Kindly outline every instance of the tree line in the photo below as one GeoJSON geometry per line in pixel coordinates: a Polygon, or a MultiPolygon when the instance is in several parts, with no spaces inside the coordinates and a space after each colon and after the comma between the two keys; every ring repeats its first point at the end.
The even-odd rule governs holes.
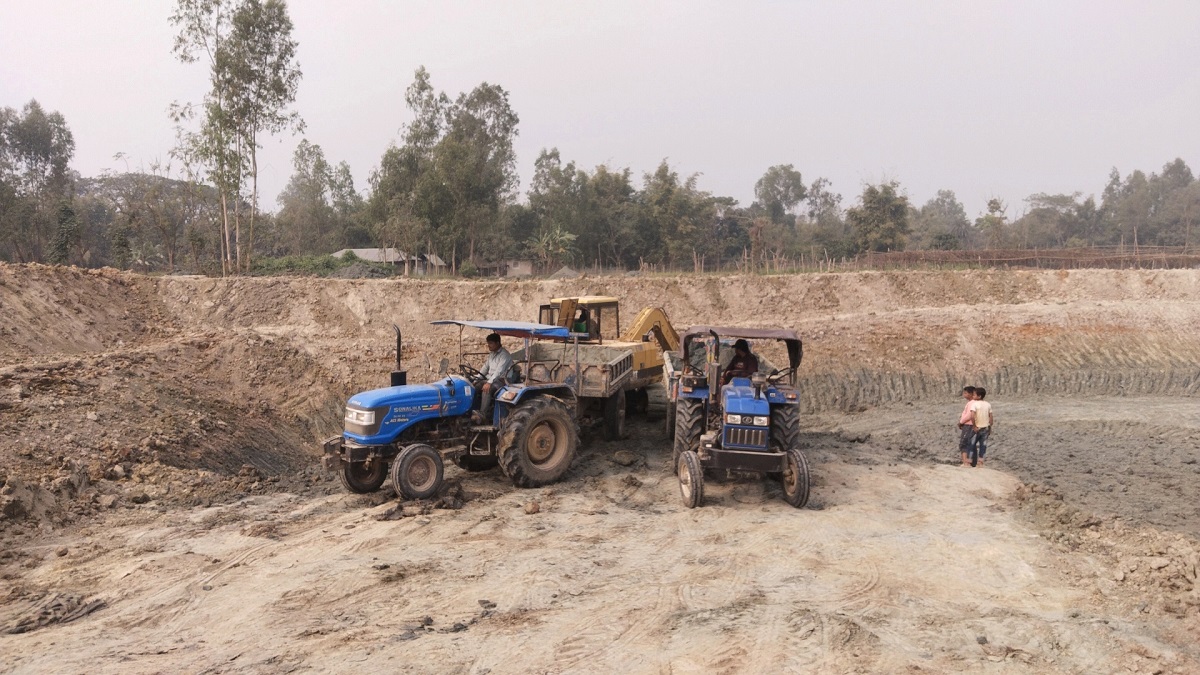
{"type": "Polygon", "coordinates": [[[629,167],[579,167],[552,147],[538,154],[527,192],[520,194],[514,147],[520,120],[502,86],[486,83],[454,95],[435,89],[430,72],[419,67],[404,96],[411,118],[396,142],[384,150],[362,193],[355,186],[349,165],[328,159],[320,145],[301,137],[293,157],[293,172],[272,213],[259,209],[257,154],[265,137],[305,128],[293,105],[301,78],[291,23],[284,0],[178,0],[171,21],[178,31],[173,53],[184,63],[206,67],[210,86],[201,102],[170,105],[179,136],[168,162],[86,178],[70,169],[75,140],[64,117],[31,100],[20,110],[0,107],[0,260],[232,275],[276,267],[256,260],[325,255],[340,248],[389,247],[441,256],[455,273],[471,275],[487,263],[516,258],[533,259],[543,272],[565,265],[627,269],[757,269],[805,256],[837,259],[868,251],[1133,245],[1193,246],[1193,224],[1200,209],[1200,184],[1182,158],[1168,163],[1158,172],[1111,173],[1100,195],[1038,193],[1028,197],[1016,218],[1002,200],[990,199],[986,211],[972,220],[952,190],[943,190],[918,207],[896,180],[866,185],[849,205],[825,177],[806,180],[793,163],[768,167],[754,185],[755,200],[749,205],[698,188],[698,174],[682,174],[665,160],[654,170],[637,176],[629,167]]]}

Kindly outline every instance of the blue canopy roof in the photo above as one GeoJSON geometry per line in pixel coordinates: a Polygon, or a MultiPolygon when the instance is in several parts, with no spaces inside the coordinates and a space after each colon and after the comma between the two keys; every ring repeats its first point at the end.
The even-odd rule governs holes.
{"type": "Polygon", "coordinates": [[[523,338],[527,337],[568,339],[570,334],[567,328],[558,326],[537,323],[513,321],[478,321],[438,320],[431,323],[435,325],[454,325],[465,326],[487,330],[506,336],[523,338]]]}

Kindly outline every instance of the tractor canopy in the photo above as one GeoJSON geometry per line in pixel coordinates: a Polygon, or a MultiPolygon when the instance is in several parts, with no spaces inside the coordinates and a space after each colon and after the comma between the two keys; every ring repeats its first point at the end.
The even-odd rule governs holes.
{"type": "Polygon", "coordinates": [[[691,326],[682,336],[682,353],[687,356],[692,341],[698,338],[704,338],[714,333],[720,338],[743,338],[751,340],[777,340],[785,343],[789,360],[789,367],[793,369],[797,368],[801,362],[803,354],[802,340],[794,330],[786,329],[769,329],[711,326],[691,326]]]}
{"type": "Polygon", "coordinates": [[[558,326],[528,322],[495,320],[488,321],[437,320],[430,323],[434,325],[457,325],[461,327],[471,327],[494,332],[500,335],[519,338],[535,338],[568,339],[570,334],[567,328],[558,326]]]}

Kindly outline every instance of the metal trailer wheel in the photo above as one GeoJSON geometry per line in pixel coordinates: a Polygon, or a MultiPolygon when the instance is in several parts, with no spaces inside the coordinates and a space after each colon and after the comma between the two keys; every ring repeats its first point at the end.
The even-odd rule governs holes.
{"type": "Polygon", "coordinates": [[[339,477],[344,487],[350,492],[358,494],[365,494],[378,491],[386,480],[388,473],[388,463],[379,457],[374,457],[365,462],[342,462],[339,477]]]}
{"type": "Polygon", "coordinates": [[[665,429],[667,438],[673,440],[675,436],[676,426],[676,404],[672,402],[673,403],[668,403],[665,415],[665,429]]]}
{"type": "Polygon", "coordinates": [[[626,410],[628,415],[635,415],[644,416],[649,413],[650,401],[649,393],[645,387],[626,391],[626,410]]]}
{"type": "Polygon", "coordinates": [[[579,439],[578,425],[570,410],[562,400],[548,396],[539,396],[521,404],[508,415],[500,436],[497,454],[502,471],[519,487],[539,487],[559,480],[569,469],[575,457],[579,439]]]}
{"type": "Polygon", "coordinates": [[[688,508],[694,508],[701,505],[703,501],[704,485],[703,470],[696,452],[689,450],[681,453],[677,461],[676,471],[680,484],[680,491],[684,505],[688,508]]]}
{"type": "Polygon", "coordinates": [[[789,448],[786,453],[784,470],[781,477],[784,498],[787,503],[797,508],[805,506],[809,498],[810,490],[810,474],[804,454],[798,448],[789,448]]]}
{"type": "Polygon", "coordinates": [[[391,465],[391,479],[396,492],[405,498],[410,500],[429,499],[435,496],[442,485],[444,466],[440,454],[430,446],[423,444],[414,444],[403,448],[391,465]]]}
{"type": "Polygon", "coordinates": [[[619,390],[604,400],[604,418],[603,435],[605,440],[609,441],[618,440],[624,437],[625,432],[626,406],[626,394],[625,390],[619,390]]]}

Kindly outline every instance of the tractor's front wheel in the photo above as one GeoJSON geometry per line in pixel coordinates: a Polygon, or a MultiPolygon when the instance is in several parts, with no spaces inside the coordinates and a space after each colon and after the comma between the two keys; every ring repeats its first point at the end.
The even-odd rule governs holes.
{"type": "Polygon", "coordinates": [[[342,462],[339,477],[344,487],[350,492],[358,494],[365,494],[378,491],[386,480],[388,473],[388,466],[386,461],[379,457],[373,457],[365,462],[342,462]]]}
{"type": "Polygon", "coordinates": [[[436,495],[442,483],[444,472],[444,466],[440,454],[430,446],[423,444],[415,444],[404,447],[392,463],[391,476],[393,486],[398,494],[409,500],[430,499],[436,495]]]}
{"type": "Polygon", "coordinates": [[[679,398],[675,405],[675,429],[673,445],[673,462],[677,464],[682,453],[689,450],[696,452],[699,448],[700,440],[705,428],[705,400],[697,398],[679,398]]]}
{"type": "Polygon", "coordinates": [[[680,491],[684,504],[688,508],[695,508],[703,502],[704,485],[703,480],[703,470],[696,452],[688,450],[680,454],[677,462],[676,471],[680,485],[680,491]]]}
{"type": "Polygon", "coordinates": [[[803,452],[796,448],[791,448],[786,451],[784,470],[781,477],[783,496],[786,502],[796,508],[801,508],[806,505],[809,498],[810,488],[810,476],[808,466],[803,452]]]}
{"type": "Polygon", "coordinates": [[[509,413],[502,430],[497,454],[502,471],[519,487],[539,487],[559,480],[568,470],[575,457],[579,440],[578,425],[568,406],[556,397],[540,396],[523,403],[509,413]]]}

